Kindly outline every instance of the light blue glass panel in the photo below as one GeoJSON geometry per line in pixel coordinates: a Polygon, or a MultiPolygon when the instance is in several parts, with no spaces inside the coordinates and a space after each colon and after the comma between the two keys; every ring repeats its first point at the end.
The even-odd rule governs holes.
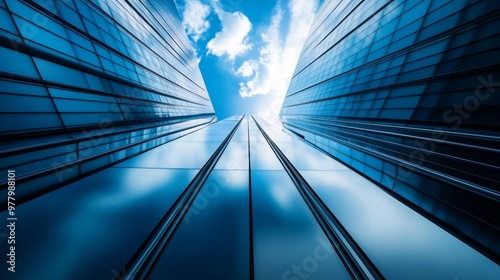
{"type": "MultiPolygon", "coordinates": [[[[250,164],[252,170],[280,170],[283,168],[280,162],[276,156],[273,151],[265,140],[261,141],[250,141],[250,164]]],[[[249,133],[252,135],[254,132],[249,133]]],[[[260,133],[259,131],[255,133],[260,133]]]]}
{"type": "Polygon", "coordinates": [[[165,144],[150,151],[131,159],[118,164],[117,167],[132,167],[155,168],[201,168],[220,145],[220,142],[190,142],[174,141],[165,144]]]}
{"type": "Polygon", "coordinates": [[[210,141],[221,142],[227,137],[228,133],[210,133],[209,131],[205,131],[205,129],[198,131],[185,136],[180,139],[180,141],[196,141],[201,142],[210,141]]]}
{"type": "Polygon", "coordinates": [[[248,170],[249,163],[248,156],[249,158],[248,149],[248,142],[236,141],[231,141],[226,148],[224,152],[217,163],[215,169],[247,170],[248,170]]]}
{"type": "Polygon", "coordinates": [[[292,137],[286,133],[280,130],[276,127],[269,124],[260,118],[259,123],[265,131],[285,155],[288,160],[293,164],[296,169],[301,170],[349,170],[346,166],[333,159],[322,152],[310,146],[298,139],[292,137]]]}
{"type": "Polygon", "coordinates": [[[390,196],[380,188],[363,177],[352,171],[301,171],[302,175],[313,188],[370,259],[387,279],[497,279],[500,274],[500,267],[473,249],[422,216],[390,196]]]}

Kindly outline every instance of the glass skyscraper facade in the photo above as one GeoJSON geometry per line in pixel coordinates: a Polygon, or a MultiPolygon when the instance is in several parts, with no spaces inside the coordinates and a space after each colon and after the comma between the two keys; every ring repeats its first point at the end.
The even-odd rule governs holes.
{"type": "Polygon", "coordinates": [[[500,260],[500,179],[499,175],[500,129],[498,120],[500,104],[500,43],[500,1],[377,1],[327,1],[319,10],[301,55],[280,114],[285,127],[322,149],[376,183],[392,195],[496,260],[500,260]]]}
{"type": "MultiPolygon", "coordinates": [[[[0,67],[0,109],[2,120],[0,131],[2,137],[0,170],[15,169],[18,182],[24,186],[16,193],[19,201],[28,200],[75,179],[152,148],[215,121],[215,114],[194,55],[180,21],[174,4],[170,1],[58,1],[46,0],[34,1],[0,0],[0,56],[2,60],[0,67]]],[[[6,195],[6,189],[2,189],[1,194],[6,195]]]]}
{"type": "Polygon", "coordinates": [[[148,0],[59,0],[22,1],[0,0],[0,79],[1,191],[0,234],[0,279],[250,279],[406,279],[499,279],[499,251],[497,181],[498,125],[493,115],[499,106],[497,40],[500,5],[490,1],[324,1],[317,14],[288,91],[279,120],[247,115],[217,120],[195,58],[172,1],[148,0]]]}
{"type": "MultiPolygon", "coordinates": [[[[48,279],[250,279],[495,279],[500,271],[497,264],[386,193],[375,184],[338,161],[260,118],[234,116],[172,141],[25,203],[17,207],[16,244],[16,279],[37,279],[41,274],[48,279]]],[[[5,252],[8,243],[3,242],[0,247],[5,252]]],[[[9,273],[3,263],[2,276],[9,273]]],[[[0,216],[4,221],[7,213],[3,212],[0,216]]]]}

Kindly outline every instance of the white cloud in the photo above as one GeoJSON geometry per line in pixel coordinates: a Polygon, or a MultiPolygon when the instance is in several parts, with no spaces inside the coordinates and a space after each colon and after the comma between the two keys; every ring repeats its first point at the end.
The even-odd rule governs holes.
{"type": "Polygon", "coordinates": [[[240,75],[242,77],[249,77],[251,76],[258,70],[259,66],[258,62],[254,60],[249,60],[247,61],[246,61],[239,67],[235,73],[238,75],[240,75]]]}
{"type": "Polygon", "coordinates": [[[202,34],[206,32],[210,26],[210,22],[206,19],[210,14],[210,6],[206,5],[199,1],[195,0],[187,0],[184,9],[182,16],[183,20],[183,24],[188,34],[194,42],[198,41],[202,34]]]}
{"type": "Polygon", "coordinates": [[[218,0],[212,0],[212,6],[220,21],[222,26],[222,30],[216,33],[214,38],[209,41],[207,45],[208,53],[218,56],[228,55],[230,60],[234,60],[235,57],[245,53],[248,50],[253,46],[248,42],[248,38],[247,36],[251,29],[252,25],[248,18],[242,13],[237,11],[235,12],[227,12],[223,10],[218,0]]]}
{"type": "Polygon", "coordinates": [[[278,6],[276,14],[272,17],[271,24],[265,32],[261,34],[263,44],[260,50],[260,55],[259,59],[260,69],[253,79],[240,85],[239,93],[241,97],[250,97],[259,94],[269,94],[276,93],[283,86],[281,77],[282,73],[282,69],[279,69],[280,65],[282,46],[280,31],[280,28],[283,16],[282,10],[278,6]]]}
{"type": "Polygon", "coordinates": [[[314,18],[318,3],[318,0],[291,0],[287,7],[290,14],[290,20],[287,27],[288,32],[283,41],[280,32],[281,26],[287,22],[283,23],[283,9],[278,5],[270,25],[265,32],[261,34],[263,45],[260,50],[259,67],[252,79],[244,83],[240,83],[240,88],[239,93],[241,97],[251,97],[257,95],[273,95],[273,100],[270,107],[259,114],[264,115],[277,115],[280,109],[297,62],[304,43],[307,37],[310,26],[314,18]]]}

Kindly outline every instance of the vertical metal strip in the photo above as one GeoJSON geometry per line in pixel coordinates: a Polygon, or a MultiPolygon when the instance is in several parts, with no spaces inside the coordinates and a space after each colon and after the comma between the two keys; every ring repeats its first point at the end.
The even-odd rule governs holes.
{"type": "Polygon", "coordinates": [[[253,228],[253,205],[252,190],[251,167],[251,155],[250,134],[249,125],[250,121],[248,116],[245,116],[247,121],[247,131],[248,133],[247,138],[248,150],[249,184],[249,216],[250,236],[249,234],[250,240],[250,275],[249,279],[252,280],[254,279],[254,251],[253,228]]]}
{"type": "Polygon", "coordinates": [[[305,179],[300,174],[279,148],[266,133],[256,120],[252,117],[260,131],[274,152],[295,185],[300,194],[326,235],[349,273],[353,279],[369,279],[376,280],[385,279],[382,275],[354,240],[344,228],[338,220],[309,185],[305,179]]]}
{"type": "Polygon", "coordinates": [[[122,270],[119,277],[114,279],[125,279],[129,280],[138,279],[148,279],[156,264],[159,260],[171,239],[182,222],[189,209],[200,191],[202,187],[235,133],[243,119],[242,117],[229,134],[214,153],[205,164],[168,211],[142,245],[122,270]]]}

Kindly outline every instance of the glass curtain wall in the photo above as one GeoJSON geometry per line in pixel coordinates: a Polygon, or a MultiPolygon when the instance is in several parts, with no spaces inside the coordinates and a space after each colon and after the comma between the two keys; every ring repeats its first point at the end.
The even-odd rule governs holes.
{"type": "MultiPolygon", "coordinates": [[[[25,201],[41,195],[66,183],[158,146],[217,120],[195,57],[173,2],[152,0],[128,1],[39,0],[35,1],[0,0],[0,100],[0,114],[2,121],[0,128],[0,172],[4,173],[8,169],[16,169],[16,178],[23,187],[17,194],[17,199],[25,201]]],[[[6,181],[2,178],[0,195],[6,195],[6,181]]]]}
{"type": "MultiPolygon", "coordinates": [[[[394,198],[372,182],[337,160],[309,145],[301,139],[283,130],[279,121],[271,123],[258,117],[236,116],[221,121],[158,147],[18,206],[16,214],[24,219],[16,229],[18,271],[16,275],[22,279],[35,279],[40,275],[55,279],[182,279],[210,278],[223,279],[350,279],[358,277],[377,279],[495,279],[500,272],[499,265],[394,198]]],[[[8,245],[4,241],[0,246],[3,251],[8,245]]],[[[8,213],[2,212],[0,218],[5,219],[8,213]]]]}
{"type": "Polygon", "coordinates": [[[325,1],[317,14],[298,62],[280,114],[286,128],[337,158],[380,186],[400,200],[496,260],[500,260],[500,187],[498,158],[500,143],[498,113],[500,106],[499,84],[500,78],[499,44],[500,40],[500,1],[388,1],[370,0],[366,1],[325,1]]]}

